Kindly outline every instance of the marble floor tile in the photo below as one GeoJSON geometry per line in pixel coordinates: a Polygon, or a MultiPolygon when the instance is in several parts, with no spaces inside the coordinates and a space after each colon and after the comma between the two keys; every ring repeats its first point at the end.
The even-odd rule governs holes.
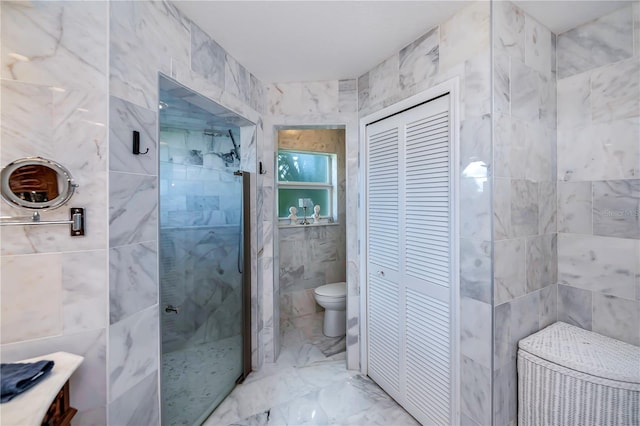
{"type": "Polygon", "coordinates": [[[162,355],[163,425],[191,425],[208,412],[225,397],[241,373],[241,341],[240,336],[233,336],[224,339],[197,345],[171,352],[162,355]]]}
{"type": "Polygon", "coordinates": [[[205,426],[235,425],[242,426],[287,425],[326,425],[330,424],[351,425],[418,425],[416,421],[370,379],[357,371],[345,369],[345,338],[328,338],[322,335],[322,312],[290,320],[282,324],[283,333],[281,354],[275,363],[265,365],[261,370],[254,372],[228,396],[205,422],[205,426]]]}

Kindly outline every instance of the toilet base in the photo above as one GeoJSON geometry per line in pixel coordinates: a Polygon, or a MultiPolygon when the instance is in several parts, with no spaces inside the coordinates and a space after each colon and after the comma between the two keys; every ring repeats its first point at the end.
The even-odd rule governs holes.
{"type": "Polygon", "coordinates": [[[346,310],[327,310],[325,309],[323,325],[323,334],[328,337],[338,337],[346,335],[346,310]]]}

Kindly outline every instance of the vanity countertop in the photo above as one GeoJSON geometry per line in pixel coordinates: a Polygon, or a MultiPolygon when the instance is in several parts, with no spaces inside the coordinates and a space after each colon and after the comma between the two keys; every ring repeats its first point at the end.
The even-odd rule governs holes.
{"type": "Polygon", "coordinates": [[[39,426],[56,396],[75,370],[79,367],[84,358],[78,355],[64,352],[58,352],[47,355],[16,361],[22,363],[27,363],[42,360],[54,360],[54,367],[47,376],[36,385],[27,391],[17,396],[8,402],[0,404],[0,418],[3,426],[39,426]]]}

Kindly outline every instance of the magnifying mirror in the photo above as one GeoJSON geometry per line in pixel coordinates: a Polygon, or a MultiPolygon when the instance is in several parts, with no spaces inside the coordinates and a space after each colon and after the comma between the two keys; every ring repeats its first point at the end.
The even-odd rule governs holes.
{"type": "Polygon", "coordinates": [[[57,162],[39,157],[31,157],[16,160],[3,168],[0,177],[0,186],[2,198],[11,205],[31,210],[44,210],[57,208],[65,204],[72,196],[77,186],[68,170],[57,162]]]}

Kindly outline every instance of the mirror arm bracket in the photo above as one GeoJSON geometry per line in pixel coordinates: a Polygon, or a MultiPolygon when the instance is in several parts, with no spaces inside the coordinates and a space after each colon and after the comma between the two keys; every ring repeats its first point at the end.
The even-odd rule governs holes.
{"type": "Polygon", "coordinates": [[[40,214],[36,211],[31,217],[31,221],[15,221],[15,219],[22,219],[20,218],[11,218],[3,217],[0,222],[0,226],[28,226],[59,225],[63,224],[70,225],[70,234],[72,237],[85,235],[85,215],[84,208],[70,208],[70,220],[44,221],[40,221],[40,214]]]}

